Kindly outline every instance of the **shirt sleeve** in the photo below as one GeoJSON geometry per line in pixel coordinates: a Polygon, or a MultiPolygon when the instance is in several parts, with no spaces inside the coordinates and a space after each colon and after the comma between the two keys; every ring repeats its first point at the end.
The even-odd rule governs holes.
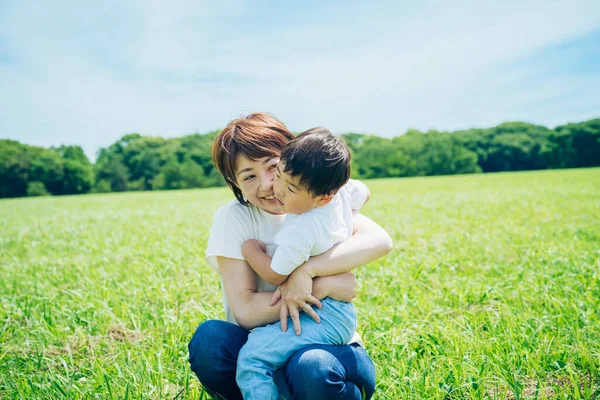
{"type": "Polygon", "coordinates": [[[289,275],[300,265],[309,259],[311,250],[315,246],[316,242],[315,235],[308,230],[295,226],[284,227],[275,237],[274,241],[277,246],[271,262],[271,269],[277,273],[283,275],[289,275]]]}
{"type": "Polygon", "coordinates": [[[209,236],[205,256],[207,261],[215,271],[219,272],[217,257],[220,256],[235,259],[244,260],[242,252],[242,246],[246,240],[253,238],[253,222],[249,210],[241,209],[246,206],[237,205],[227,205],[219,208],[215,214],[209,236]]]}
{"type": "Polygon", "coordinates": [[[359,211],[360,209],[365,203],[370,192],[366,185],[360,181],[352,179],[350,179],[347,184],[343,186],[342,190],[346,192],[349,197],[352,210],[355,211],[359,211]]]}

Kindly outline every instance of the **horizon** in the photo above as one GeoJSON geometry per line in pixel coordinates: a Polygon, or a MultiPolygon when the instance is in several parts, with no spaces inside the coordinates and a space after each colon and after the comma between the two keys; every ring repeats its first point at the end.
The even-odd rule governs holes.
{"type": "MultiPolygon", "coordinates": [[[[487,129],[496,127],[503,124],[512,123],[522,123],[545,127],[552,130],[559,126],[563,126],[572,123],[578,123],[596,119],[600,119],[600,115],[597,116],[588,120],[578,121],[570,121],[552,126],[547,126],[526,121],[507,121],[501,122],[497,125],[493,126],[473,126],[465,128],[459,128],[451,131],[434,129],[422,130],[410,127],[407,130],[396,135],[386,136],[378,135],[374,133],[350,131],[344,132],[334,132],[335,135],[353,134],[368,135],[374,135],[386,139],[390,139],[404,135],[411,130],[416,130],[425,133],[432,130],[442,133],[447,133],[451,134],[458,131],[463,131],[473,129],[487,129]]],[[[93,164],[97,161],[97,154],[101,149],[105,149],[114,143],[125,135],[132,134],[138,134],[143,137],[159,137],[166,140],[180,138],[193,135],[206,135],[219,130],[220,132],[221,128],[215,130],[203,132],[192,132],[179,134],[174,134],[169,136],[165,136],[160,134],[150,135],[145,135],[139,132],[125,132],[112,142],[103,147],[98,148],[94,153],[92,157],[84,151],[86,155],[93,164]]],[[[62,145],[75,145],[72,143],[61,143],[59,144],[51,144],[47,146],[39,146],[40,147],[50,148],[51,147],[58,147],[62,145]]],[[[0,138],[1,139],[16,140],[23,144],[33,146],[38,146],[34,144],[27,143],[20,140],[8,138],[0,138]]],[[[298,134],[302,132],[293,131],[294,134],[298,134]]]]}

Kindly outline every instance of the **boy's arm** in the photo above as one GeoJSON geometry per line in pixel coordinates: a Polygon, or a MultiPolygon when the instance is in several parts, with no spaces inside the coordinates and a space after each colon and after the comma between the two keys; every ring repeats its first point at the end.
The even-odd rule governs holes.
{"type": "Polygon", "coordinates": [[[271,268],[272,259],[266,252],[266,247],[264,243],[254,239],[246,241],[242,247],[242,253],[244,257],[253,270],[264,280],[269,283],[277,286],[282,284],[287,279],[288,275],[283,275],[276,272],[271,268]]]}

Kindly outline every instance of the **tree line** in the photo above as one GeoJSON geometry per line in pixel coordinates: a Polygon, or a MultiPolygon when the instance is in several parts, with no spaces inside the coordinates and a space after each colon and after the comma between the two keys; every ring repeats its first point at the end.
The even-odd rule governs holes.
{"type": "MultiPolygon", "coordinates": [[[[450,132],[409,130],[403,135],[392,138],[384,138],[369,134],[347,133],[341,135],[352,151],[352,176],[359,179],[460,174],[490,172],[589,167],[600,166],[600,118],[587,121],[562,125],[553,129],[522,122],[507,122],[491,128],[461,130],[450,132]]],[[[218,130],[205,134],[196,134],[170,139],[128,134],[106,148],[98,150],[96,164],[92,164],[79,145],[46,148],[26,145],[13,140],[0,140],[0,197],[79,194],[94,192],[113,192],[143,190],[166,190],[223,186],[225,182],[212,165],[210,149],[218,130]]]]}

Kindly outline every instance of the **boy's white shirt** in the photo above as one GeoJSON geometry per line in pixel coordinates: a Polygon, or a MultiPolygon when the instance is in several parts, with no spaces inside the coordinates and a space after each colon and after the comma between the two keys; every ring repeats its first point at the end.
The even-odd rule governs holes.
{"type": "Polygon", "coordinates": [[[369,192],[367,187],[362,182],[355,180],[350,180],[334,196],[331,202],[324,206],[315,208],[302,214],[287,214],[283,223],[282,229],[275,235],[274,242],[277,247],[274,252],[271,264],[272,270],[282,275],[288,275],[312,256],[320,255],[339,243],[353,235],[353,212],[359,211],[366,200],[369,192]]]}

